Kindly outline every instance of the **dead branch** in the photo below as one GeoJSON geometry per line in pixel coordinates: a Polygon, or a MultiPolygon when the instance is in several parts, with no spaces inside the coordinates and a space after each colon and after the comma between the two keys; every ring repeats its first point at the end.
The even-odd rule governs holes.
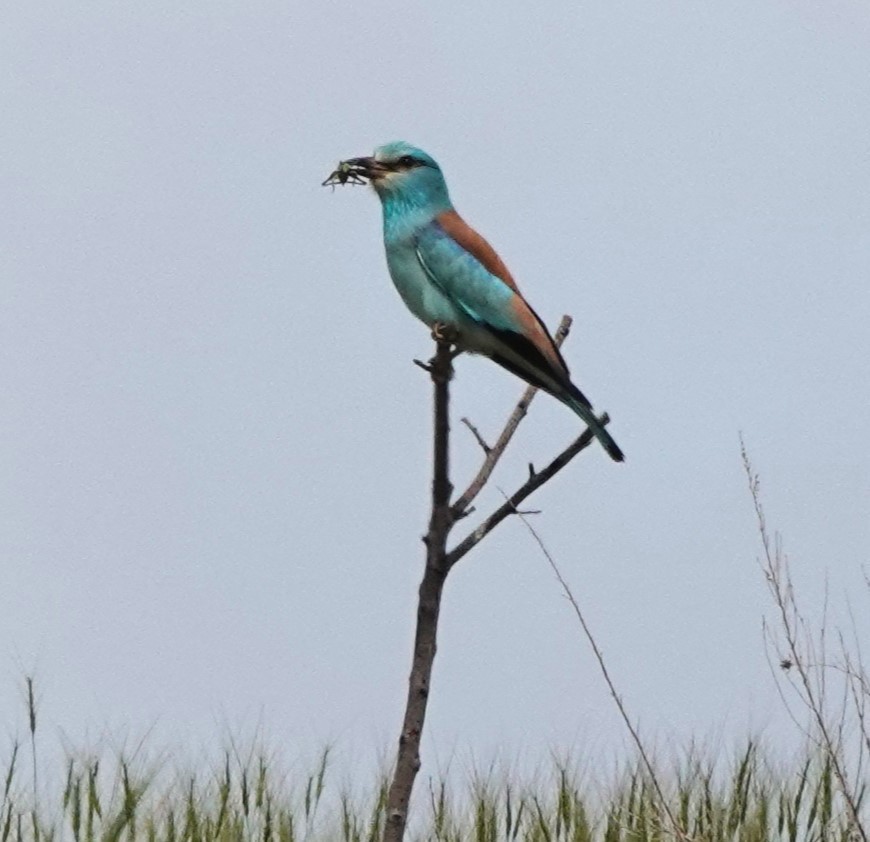
{"type": "Polygon", "coordinates": [[[436,354],[428,367],[434,388],[434,430],[432,506],[429,528],[424,540],[427,549],[425,572],[420,586],[414,649],[405,714],[399,744],[396,765],[388,794],[383,842],[401,842],[404,836],[411,794],[420,763],[419,749],[427,706],[432,668],[436,651],[437,627],[444,582],[449,569],[446,563],[446,542],[454,519],[450,505],[452,489],[449,477],[449,384],[453,371],[450,343],[436,342],[436,354]]]}
{"type": "MultiPolygon", "coordinates": [[[[842,746],[842,733],[833,734],[827,720],[828,714],[823,678],[814,680],[810,672],[812,664],[824,661],[824,652],[816,659],[812,638],[806,627],[806,622],[797,602],[787,556],[783,552],[779,534],[771,541],[760,496],[760,481],[752,466],[745,444],[741,436],[741,456],[753,503],[763,552],[760,563],[778,615],[780,632],[785,642],[785,655],[789,663],[788,678],[810,715],[820,747],[829,763],[847,810],[854,834],[864,842],[869,841],[861,820],[859,809],[861,794],[853,789],[849,781],[842,746]],[[791,678],[792,669],[796,674],[796,678],[791,678]]],[[[824,645],[824,630],[820,645],[824,645]]]]}
{"type": "Polygon", "coordinates": [[[478,429],[467,417],[460,418],[460,420],[470,431],[481,448],[484,452],[484,454],[488,456],[492,449],[487,443],[478,429]]]}
{"type": "MultiPolygon", "coordinates": [[[[449,476],[449,385],[453,372],[452,362],[457,353],[449,344],[449,337],[438,335],[436,339],[436,355],[427,365],[415,359],[414,363],[429,373],[434,389],[434,426],[432,508],[428,530],[424,538],[426,549],[426,565],[419,592],[415,639],[405,712],[398,748],[396,764],[387,797],[386,816],[382,842],[402,842],[405,833],[412,790],[420,765],[420,745],[424,724],[436,649],[437,629],[444,583],[452,567],[509,514],[522,514],[518,508],[520,503],[557,473],[593,441],[594,436],[587,430],[539,473],[530,468],[529,479],[505,504],[494,512],[455,548],[448,552],[447,543],[450,532],[455,523],[473,511],[470,504],[487,482],[516,430],[537,390],[529,387],[509,418],[496,444],[490,449],[474,425],[463,419],[485,452],[484,463],[464,493],[451,505],[452,487],[449,476]]],[[[565,316],[555,339],[560,345],[570,330],[571,318],[565,316]]],[[[603,425],[609,422],[605,414],[600,420],[603,425]]]]}
{"type": "MultiPolygon", "coordinates": [[[[577,455],[594,441],[594,435],[588,428],[543,469],[537,472],[531,470],[529,478],[523,485],[464,539],[447,554],[447,564],[450,569],[509,515],[517,514],[519,504],[553,477],[577,455]]],[[[610,422],[609,416],[605,413],[598,419],[603,426],[610,422]]]]}
{"type": "Polygon", "coordinates": [[[517,514],[530,533],[544,555],[572,609],[592,650],[610,694],[615,703],[621,718],[629,732],[651,781],[659,802],[659,807],[667,817],[674,835],[683,842],[692,842],[671,808],[637,728],[632,721],[622,698],[618,692],[609,672],[601,650],[569,585],[539,534],[522,513],[518,511],[517,514]]]}
{"type": "MultiPolygon", "coordinates": [[[[469,506],[486,484],[522,420],[526,415],[530,405],[538,391],[538,387],[528,386],[507,421],[496,443],[488,450],[484,447],[486,457],[477,474],[465,490],[452,505],[454,516],[458,519],[466,514],[469,506]]],[[[573,320],[570,315],[564,315],[554,336],[555,343],[559,348],[569,335],[573,320]]],[[[483,440],[477,435],[480,444],[483,440]]]]}

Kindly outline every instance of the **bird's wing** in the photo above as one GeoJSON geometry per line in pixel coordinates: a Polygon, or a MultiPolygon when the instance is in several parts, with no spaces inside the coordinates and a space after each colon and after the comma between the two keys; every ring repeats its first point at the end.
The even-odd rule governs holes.
{"type": "Polygon", "coordinates": [[[551,391],[569,380],[568,368],[542,321],[521,295],[507,268],[492,247],[453,211],[440,215],[418,234],[416,248],[419,261],[430,280],[463,312],[490,335],[495,349],[493,359],[527,381],[551,391]]]}

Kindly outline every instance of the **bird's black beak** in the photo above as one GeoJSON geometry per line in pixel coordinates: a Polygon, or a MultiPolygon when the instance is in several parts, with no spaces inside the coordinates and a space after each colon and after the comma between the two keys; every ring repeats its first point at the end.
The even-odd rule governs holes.
{"type": "Polygon", "coordinates": [[[369,156],[349,159],[343,162],[347,166],[358,175],[369,180],[376,180],[390,172],[390,168],[381,162],[377,161],[374,157],[369,156]]]}

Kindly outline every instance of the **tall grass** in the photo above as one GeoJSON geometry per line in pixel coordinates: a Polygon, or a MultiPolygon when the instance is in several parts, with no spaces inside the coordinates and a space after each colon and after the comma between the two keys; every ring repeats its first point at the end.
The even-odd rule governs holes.
{"type": "MultiPolygon", "coordinates": [[[[272,842],[372,842],[380,838],[385,817],[386,775],[349,786],[335,785],[329,750],[303,775],[288,775],[265,751],[244,756],[230,749],[209,769],[186,775],[166,762],[152,765],[127,757],[68,756],[57,792],[38,792],[18,744],[13,744],[3,761],[0,842],[40,841],[115,842],[138,840],[177,842],[232,842],[251,839],[272,842]]],[[[632,763],[609,781],[576,773],[584,758],[576,757],[573,762],[551,762],[535,774],[489,772],[431,780],[415,802],[409,839],[430,842],[657,842],[673,837],[645,763],[632,763]]],[[[756,744],[750,741],[730,764],[689,751],[680,761],[655,769],[668,804],[689,839],[710,842],[850,842],[850,818],[838,794],[828,757],[812,747],[788,769],[774,767],[756,744]]]]}

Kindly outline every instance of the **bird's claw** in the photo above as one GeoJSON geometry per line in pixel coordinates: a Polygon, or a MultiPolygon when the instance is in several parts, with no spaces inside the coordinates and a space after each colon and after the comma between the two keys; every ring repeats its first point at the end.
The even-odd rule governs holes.
{"type": "Polygon", "coordinates": [[[451,345],[456,344],[458,337],[458,331],[451,325],[441,322],[436,322],[432,324],[431,334],[432,338],[440,344],[444,344],[451,345]]]}

